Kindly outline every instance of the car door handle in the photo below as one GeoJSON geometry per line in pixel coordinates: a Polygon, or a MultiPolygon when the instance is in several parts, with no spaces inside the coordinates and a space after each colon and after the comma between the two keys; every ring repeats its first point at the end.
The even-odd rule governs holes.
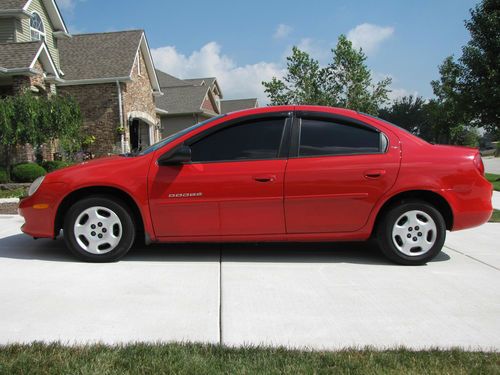
{"type": "Polygon", "coordinates": [[[253,179],[258,182],[262,183],[266,183],[273,182],[276,180],[276,176],[274,175],[262,175],[258,176],[254,176],[253,179]]]}
{"type": "Polygon", "coordinates": [[[371,170],[365,171],[364,176],[365,178],[370,179],[377,179],[382,177],[385,175],[386,171],[384,170],[378,169],[380,170],[371,170]]]}

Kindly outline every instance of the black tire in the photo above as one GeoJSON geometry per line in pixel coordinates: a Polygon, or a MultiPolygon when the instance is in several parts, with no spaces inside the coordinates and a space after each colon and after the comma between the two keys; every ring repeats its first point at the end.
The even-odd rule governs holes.
{"type": "Polygon", "coordinates": [[[433,206],[425,201],[415,200],[409,200],[393,206],[388,210],[384,214],[377,226],[376,237],[379,247],[386,257],[399,264],[406,265],[422,265],[427,263],[439,254],[445,242],[446,236],[446,225],[442,214],[433,206]],[[393,240],[392,234],[393,228],[399,218],[407,212],[417,210],[424,212],[430,216],[434,222],[436,227],[436,235],[434,244],[430,249],[421,255],[409,256],[400,251],[396,246],[393,240]]]}
{"type": "Polygon", "coordinates": [[[64,240],[70,252],[83,261],[99,263],[119,261],[131,248],[135,240],[136,230],[131,210],[126,204],[119,200],[107,195],[98,195],[85,198],[73,204],[68,210],[64,219],[64,240]],[[121,226],[121,237],[115,247],[108,252],[101,254],[94,254],[85,250],[78,242],[74,230],[76,221],[81,213],[93,207],[103,207],[111,211],[118,216],[121,226]]]}

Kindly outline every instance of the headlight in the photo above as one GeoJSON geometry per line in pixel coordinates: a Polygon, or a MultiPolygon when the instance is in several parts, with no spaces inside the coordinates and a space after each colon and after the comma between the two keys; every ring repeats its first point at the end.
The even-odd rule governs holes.
{"type": "Polygon", "coordinates": [[[45,176],[40,176],[42,177],[38,177],[31,185],[28,191],[28,196],[32,196],[38,189],[41,185],[44,180],[45,176]]]}

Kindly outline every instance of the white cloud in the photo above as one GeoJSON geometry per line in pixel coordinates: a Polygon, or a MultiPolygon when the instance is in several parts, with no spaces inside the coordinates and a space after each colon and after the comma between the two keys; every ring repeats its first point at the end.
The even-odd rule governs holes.
{"type": "Polygon", "coordinates": [[[294,29],[290,26],[285,24],[279,24],[273,36],[276,39],[281,39],[285,38],[290,35],[290,34],[293,30],[294,29]]]}
{"type": "Polygon", "coordinates": [[[384,27],[372,24],[367,23],[363,23],[350,30],[347,35],[347,38],[352,42],[354,47],[358,48],[362,48],[366,54],[371,54],[375,52],[383,41],[390,37],[394,34],[394,27],[384,27]]]}
{"type": "Polygon", "coordinates": [[[152,54],[157,68],[175,76],[182,78],[208,77],[213,76],[217,78],[226,99],[252,97],[257,97],[262,105],[268,103],[261,81],[269,81],[273,76],[280,77],[284,74],[282,68],[279,64],[264,61],[240,66],[230,57],[221,53],[221,46],[215,42],[210,42],[203,46],[200,50],[194,51],[189,55],[182,54],[173,46],[168,46],[152,49],[152,54]]]}
{"type": "Polygon", "coordinates": [[[391,87],[391,91],[388,95],[389,101],[392,102],[396,100],[405,96],[413,95],[414,97],[418,96],[418,92],[416,91],[411,92],[403,88],[395,88],[391,87]]]}

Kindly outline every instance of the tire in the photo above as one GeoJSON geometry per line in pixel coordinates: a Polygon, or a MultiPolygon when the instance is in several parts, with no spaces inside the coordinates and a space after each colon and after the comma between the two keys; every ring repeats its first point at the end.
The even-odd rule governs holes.
{"type": "Polygon", "coordinates": [[[438,255],[443,248],[446,237],[446,225],[442,214],[433,206],[425,201],[415,200],[411,200],[391,207],[385,214],[378,226],[377,231],[377,241],[381,250],[387,258],[399,264],[406,265],[423,265],[438,255]]]}
{"type": "Polygon", "coordinates": [[[113,262],[122,258],[130,249],[134,243],[136,232],[134,221],[129,207],[121,201],[107,195],[100,195],[86,198],[74,203],[67,212],[64,219],[64,239],[68,249],[82,261],[99,263],[106,262],[113,262]]]}

